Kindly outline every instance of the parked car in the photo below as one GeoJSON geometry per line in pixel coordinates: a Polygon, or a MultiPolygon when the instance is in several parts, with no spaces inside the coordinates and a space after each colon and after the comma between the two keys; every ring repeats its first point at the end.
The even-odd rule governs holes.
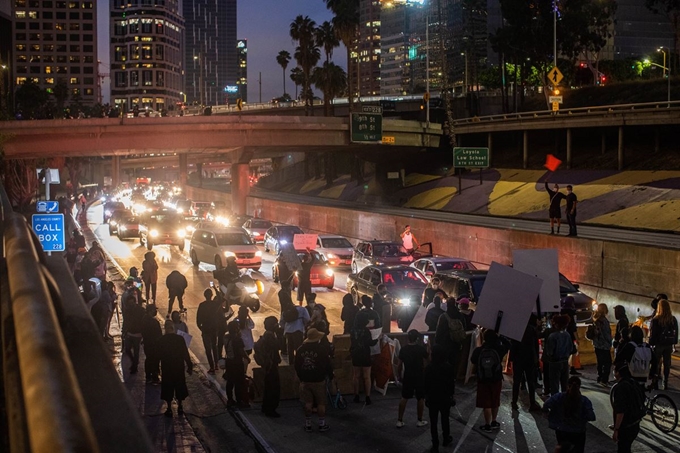
{"type": "Polygon", "coordinates": [[[335,267],[344,267],[348,268],[351,266],[354,249],[348,239],[344,237],[335,235],[319,235],[317,239],[317,246],[316,250],[324,257],[330,266],[335,267]]]}
{"type": "Polygon", "coordinates": [[[392,318],[397,320],[400,328],[405,332],[408,328],[410,323],[419,307],[423,291],[428,285],[427,279],[420,271],[407,265],[368,265],[359,272],[350,274],[347,279],[347,290],[357,304],[363,295],[373,297],[377,292],[378,285],[382,284],[386,285],[389,294],[388,301],[392,306],[392,318]]]}
{"type": "Polygon", "coordinates": [[[352,259],[351,268],[353,273],[358,273],[365,267],[371,265],[395,265],[400,264],[409,265],[414,259],[400,243],[392,241],[376,240],[360,242],[354,250],[352,259]]]}
{"type": "Polygon", "coordinates": [[[230,227],[212,227],[202,224],[193,233],[190,244],[190,254],[192,263],[196,266],[201,262],[213,263],[218,269],[226,265],[226,257],[235,256],[238,268],[249,268],[255,270],[260,270],[262,253],[248,235],[242,228],[230,227]]]}
{"type": "Polygon", "coordinates": [[[263,243],[265,234],[268,229],[272,227],[272,223],[270,221],[262,219],[253,218],[246,221],[243,225],[243,227],[246,231],[256,243],[263,243]]]}
{"type": "Polygon", "coordinates": [[[124,203],[119,201],[110,201],[105,203],[103,207],[103,223],[107,222],[115,210],[125,210],[126,208],[124,203]]]}
{"type": "MultiPolygon", "coordinates": [[[[329,289],[333,289],[335,281],[334,273],[324,256],[318,252],[313,250],[311,252],[315,259],[316,260],[312,267],[310,274],[311,287],[324,287],[329,289]]],[[[279,259],[278,256],[273,265],[272,272],[273,279],[275,283],[279,283],[279,259]]],[[[298,277],[296,271],[291,286],[292,290],[298,286],[298,277]]],[[[302,259],[305,253],[299,253],[298,256],[302,259]]]]}
{"type": "MultiPolygon", "coordinates": [[[[441,281],[440,288],[446,292],[448,296],[457,298],[463,295],[467,296],[473,306],[477,304],[485,281],[489,270],[450,270],[435,274],[441,281]]],[[[592,307],[597,303],[594,299],[580,291],[577,285],[572,284],[561,272],[559,275],[560,293],[560,300],[551,303],[542,301],[542,312],[547,313],[558,313],[561,309],[562,302],[566,296],[573,296],[576,308],[576,322],[585,322],[591,319],[592,315],[592,307]]],[[[508,288],[509,293],[512,290],[508,288]]]]}
{"type": "Polygon", "coordinates": [[[164,244],[178,246],[180,251],[184,251],[186,231],[182,223],[183,219],[177,212],[167,208],[165,208],[157,211],[146,213],[140,217],[139,235],[141,244],[146,246],[148,250],[152,250],[153,246],[164,244]]]}
{"type": "Polygon", "coordinates": [[[440,257],[430,257],[418,259],[411,264],[411,266],[416,268],[422,272],[427,277],[428,281],[437,273],[452,270],[473,270],[477,269],[471,261],[462,258],[440,257]]]}
{"type": "Polygon", "coordinates": [[[278,255],[281,246],[289,243],[293,245],[293,239],[295,234],[304,234],[302,230],[299,227],[290,225],[279,225],[277,226],[273,226],[266,231],[264,239],[264,248],[265,252],[270,252],[278,255]]]}

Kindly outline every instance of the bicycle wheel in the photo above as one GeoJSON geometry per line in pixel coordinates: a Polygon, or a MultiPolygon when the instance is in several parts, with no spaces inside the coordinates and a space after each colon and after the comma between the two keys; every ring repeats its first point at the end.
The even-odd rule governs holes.
{"type": "Polygon", "coordinates": [[[651,408],[651,417],[654,424],[659,430],[665,433],[670,433],[677,427],[678,421],[678,412],[675,404],[667,395],[661,394],[657,394],[652,398],[650,406],[651,408]]]}

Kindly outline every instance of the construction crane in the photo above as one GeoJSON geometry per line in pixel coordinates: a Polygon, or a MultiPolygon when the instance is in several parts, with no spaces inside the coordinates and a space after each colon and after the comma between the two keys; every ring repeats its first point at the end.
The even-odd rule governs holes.
{"type": "Polygon", "coordinates": [[[102,72],[101,66],[103,66],[109,69],[110,71],[110,67],[102,62],[101,60],[98,60],[98,64],[97,89],[97,96],[98,104],[102,105],[103,97],[102,89],[104,82],[104,78],[110,78],[110,72],[102,72]]]}

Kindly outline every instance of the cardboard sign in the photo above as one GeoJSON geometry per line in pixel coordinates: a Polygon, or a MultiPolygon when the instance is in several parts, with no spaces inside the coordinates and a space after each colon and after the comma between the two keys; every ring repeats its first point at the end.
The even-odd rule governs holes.
{"type": "MultiPolygon", "coordinates": [[[[537,277],[543,280],[539,296],[541,309],[541,312],[559,312],[561,307],[558,262],[558,253],[557,249],[535,249],[531,250],[513,250],[513,268],[519,271],[532,276],[537,277]]],[[[537,312],[536,306],[533,312],[537,312]]]]}
{"type": "Polygon", "coordinates": [[[521,341],[530,315],[536,305],[536,300],[539,295],[542,284],[541,279],[496,262],[492,262],[478,301],[472,322],[480,326],[490,329],[495,329],[499,311],[503,311],[503,315],[498,333],[509,338],[521,341]]]}
{"type": "Polygon", "coordinates": [[[288,269],[292,272],[296,271],[301,269],[301,262],[294,247],[291,247],[290,244],[286,244],[281,247],[280,258],[288,269]]]}
{"type": "Polygon", "coordinates": [[[427,308],[422,306],[421,303],[407,331],[414,330],[414,329],[420,332],[427,332],[429,329],[425,321],[426,316],[427,312],[427,308]]]}
{"type": "Polygon", "coordinates": [[[315,249],[317,245],[317,241],[318,235],[316,234],[295,234],[294,236],[293,243],[295,250],[306,250],[308,247],[311,251],[315,249]]]}

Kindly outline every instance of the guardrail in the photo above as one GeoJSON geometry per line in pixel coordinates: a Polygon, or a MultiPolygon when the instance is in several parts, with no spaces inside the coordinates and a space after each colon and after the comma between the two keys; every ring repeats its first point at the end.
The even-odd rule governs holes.
{"type": "Polygon", "coordinates": [[[615,114],[632,113],[641,113],[658,111],[661,109],[680,109],[680,101],[662,102],[655,102],[632,104],[623,104],[565,109],[554,112],[546,110],[492,115],[459,119],[453,121],[454,128],[458,126],[494,122],[510,122],[554,119],[566,116],[572,117],[577,116],[606,116],[615,114]]]}

